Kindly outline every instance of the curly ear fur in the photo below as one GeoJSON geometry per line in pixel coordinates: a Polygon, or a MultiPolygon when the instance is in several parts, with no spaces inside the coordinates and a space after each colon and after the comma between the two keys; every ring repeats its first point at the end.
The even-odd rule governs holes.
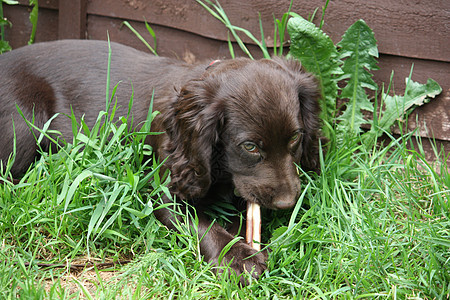
{"type": "MultiPolygon", "coordinates": [[[[320,108],[317,99],[319,95],[317,91],[308,89],[308,85],[305,89],[302,85],[298,93],[300,104],[301,117],[303,121],[305,131],[302,143],[302,148],[301,167],[306,171],[313,170],[311,171],[320,172],[320,165],[319,150],[320,152],[319,138],[320,122],[318,117],[320,112],[320,108]]],[[[313,79],[311,76],[308,80],[313,79]]]]}
{"type": "Polygon", "coordinates": [[[211,159],[213,146],[218,142],[219,135],[218,131],[223,121],[223,110],[218,101],[214,102],[215,91],[219,88],[213,83],[209,83],[203,80],[193,80],[183,87],[176,97],[172,102],[163,116],[163,125],[169,138],[164,151],[169,155],[166,163],[171,171],[171,182],[173,192],[183,199],[192,199],[199,198],[205,195],[211,184],[211,159]]]}
{"type": "Polygon", "coordinates": [[[281,65],[285,70],[289,71],[298,83],[298,96],[300,107],[300,114],[299,118],[304,130],[302,144],[302,154],[300,164],[303,170],[319,172],[320,170],[319,152],[320,150],[319,143],[320,119],[319,121],[320,108],[318,100],[320,96],[318,85],[318,80],[311,74],[304,71],[301,65],[297,60],[291,59],[286,60],[278,58],[274,58],[274,61],[281,65]]]}

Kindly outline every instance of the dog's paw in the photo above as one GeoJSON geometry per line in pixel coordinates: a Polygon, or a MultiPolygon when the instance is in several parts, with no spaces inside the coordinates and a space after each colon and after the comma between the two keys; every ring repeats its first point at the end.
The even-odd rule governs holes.
{"type": "Polygon", "coordinates": [[[267,268],[266,262],[267,258],[267,252],[258,252],[247,244],[243,242],[238,242],[232,246],[230,250],[225,254],[221,262],[221,266],[229,266],[240,278],[240,284],[244,286],[248,284],[246,276],[240,276],[244,273],[251,274],[252,278],[258,279],[261,275],[267,268]]]}

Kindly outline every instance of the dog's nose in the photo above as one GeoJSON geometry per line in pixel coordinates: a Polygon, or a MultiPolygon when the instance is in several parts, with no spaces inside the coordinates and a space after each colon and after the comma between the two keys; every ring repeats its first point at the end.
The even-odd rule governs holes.
{"type": "Polygon", "coordinates": [[[291,188],[286,188],[279,196],[274,199],[273,198],[272,205],[277,209],[287,209],[291,208],[295,205],[297,201],[300,196],[301,190],[301,186],[299,180],[297,183],[297,181],[292,184],[291,188]]]}

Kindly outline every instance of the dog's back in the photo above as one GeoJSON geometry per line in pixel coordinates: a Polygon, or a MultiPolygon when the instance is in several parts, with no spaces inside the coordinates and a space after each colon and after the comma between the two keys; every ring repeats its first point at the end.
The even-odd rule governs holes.
{"type": "MultiPolygon", "coordinates": [[[[13,148],[14,135],[13,122],[16,135],[16,158],[12,170],[13,176],[23,173],[35,159],[37,147],[34,136],[18,112],[16,105],[20,108],[27,120],[34,120],[34,124],[40,128],[56,113],[70,115],[72,108],[78,120],[83,116],[89,127],[93,126],[99,111],[105,110],[108,57],[108,43],[101,41],[75,40],[66,40],[31,45],[0,55],[0,77],[2,81],[0,88],[0,125],[2,129],[0,136],[0,158],[4,168],[13,148]]],[[[171,64],[179,66],[179,62],[165,58],[161,58],[115,43],[110,43],[112,48],[110,79],[110,94],[115,84],[120,83],[115,95],[119,105],[115,116],[126,116],[128,109],[128,103],[133,93],[134,102],[133,109],[133,117],[136,124],[146,119],[153,88],[161,87],[176,79],[170,72],[171,64]]],[[[66,116],[59,116],[51,122],[50,129],[57,130],[69,141],[72,134],[71,124],[66,116]]],[[[45,138],[40,146],[46,151],[50,145],[45,138]]],[[[157,93],[164,93],[165,88],[159,88],[157,93]]]]}

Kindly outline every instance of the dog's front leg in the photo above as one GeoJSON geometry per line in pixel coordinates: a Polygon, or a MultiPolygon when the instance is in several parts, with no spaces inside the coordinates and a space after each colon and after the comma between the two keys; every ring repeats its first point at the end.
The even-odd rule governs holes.
{"type": "MultiPolygon", "coordinates": [[[[221,254],[225,246],[233,240],[234,236],[229,233],[217,223],[212,223],[206,215],[201,212],[197,212],[198,222],[197,226],[194,226],[193,220],[189,220],[189,225],[192,228],[197,228],[197,232],[200,243],[200,250],[206,261],[211,262],[219,268],[216,269],[220,272],[223,270],[219,267],[225,266],[229,266],[239,275],[246,271],[251,273],[254,278],[258,278],[266,268],[265,260],[267,256],[263,253],[259,253],[251,247],[242,239],[235,243],[227,252],[222,255],[222,259],[220,261],[221,254]]],[[[182,221],[182,216],[177,214],[168,208],[154,210],[155,215],[164,225],[173,230],[177,230],[175,224],[182,221]]],[[[240,281],[242,285],[246,284],[245,279],[241,276],[240,281]]],[[[167,198],[163,196],[164,203],[170,203],[167,198]]]]}
{"type": "MultiPolygon", "coordinates": [[[[265,260],[267,256],[263,253],[259,253],[249,245],[242,239],[233,244],[229,250],[223,254],[223,259],[219,261],[221,254],[226,245],[233,241],[234,236],[232,235],[222,227],[216,223],[212,224],[206,216],[200,213],[198,216],[199,221],[198,226],[198,234],[201,239],[200,244],[200,249],[206,260],[213,263],[218,266],[229,266],[239,275],[246,271],[251,273],[254,278],[258,278],[266,268],[265,260]]],[[[241,284],[246,284],[245,280],[242,276],[240,279],[241,284]]]]}

